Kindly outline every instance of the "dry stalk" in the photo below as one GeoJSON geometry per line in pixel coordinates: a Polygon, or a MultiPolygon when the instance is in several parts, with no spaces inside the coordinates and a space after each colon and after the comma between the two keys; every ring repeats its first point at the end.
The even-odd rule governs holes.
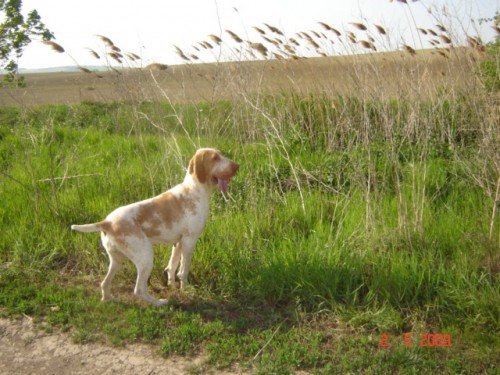
{"type": "MultiPolygon", "coordinates": [[[[496,222],[498,207],[500,203],[500,176],[497,181],[495,196],[493,200],[493,206],[491,219],[490,224],[489,237],[491,241],[493,238],[494,227],[496,222]]],[[[499,236],[500,238],[500,233],[499,236]]]]}
{"type": "Polygon", "coordinates": [[[304,197],[301,184],[298,177],[295,166],[292,162],[286,143],[279,131],[274,121],[270,115],[256,105],[245,96],[244,98],[247,104],[248,104],[255,110],[263,116],[270,124],[274,134],[270,134],[272,138],[278,140],[286,160],[290,167],[301,199],[301,206],[304,213],[306,215],[306,210],[304,197]]]}

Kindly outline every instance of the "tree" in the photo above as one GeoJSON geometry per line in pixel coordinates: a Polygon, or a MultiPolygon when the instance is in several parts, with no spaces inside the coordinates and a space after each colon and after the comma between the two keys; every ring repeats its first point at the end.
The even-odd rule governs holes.
{"type": "Polygon", "coordinates": [[[41,18],[36,10],[31,10],[25,19],[22,13],[22,0],[0,0],[0,67],[7,71],[7,73],[4,78],[4,83],[16,86],[24,86],[24,79],[18,75],[18,60],[22,55],[26,46],[32,41],[31,37],[36,37],[40,38],[44,41],[48,41],[54,38],[53,33],[42,23],[41,18]]]}

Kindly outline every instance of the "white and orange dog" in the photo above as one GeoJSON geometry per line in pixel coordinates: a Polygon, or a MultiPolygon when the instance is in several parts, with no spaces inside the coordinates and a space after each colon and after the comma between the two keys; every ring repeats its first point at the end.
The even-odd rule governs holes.
{"type": "Polygon", "coordinates": [[[207,148],[197,150],[190,161],[188,170],[183,182],[158,196],[117,208],[107,216],[105,220],[96,223],[83,225],[72,225],[71,229],[83,232],[101,232],[102,243],[108,254],[110,261],[108,273],[101,284],[103,301],[111,299],[111,282],[126,256],[134,263],[137,269],[137,278],[134,293],[146,301],[159,306],[167,302],[163,300],[157,300],[148,293],[148,282],[153,266],[153,245],[169,243],[174,245],[166,272],[168,276],[168,283],[175,286],[175,272],[180,262],[180,268],[178,274],[181,289],[186,288],[191,260],[196,243],[204,228],[209,214],[209,200],[212,189],[217,185],[222,192],[227,191],[229,181],[236,173],[239,168],[238,164],[222,155],[218,150],[207,148]]]}

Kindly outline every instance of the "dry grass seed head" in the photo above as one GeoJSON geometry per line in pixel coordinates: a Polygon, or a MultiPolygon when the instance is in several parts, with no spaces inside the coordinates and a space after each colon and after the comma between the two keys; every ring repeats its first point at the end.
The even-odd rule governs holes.
{"type": "Polygon", "coordinates": [[[341,36],[341,34],[338,30],[323,22],[317,22],[322,26],[328,31],[330,31],[336,34],[337,37],[341,36]]]}
{"type": "Polygon", "coordinates": [[[317,23],[319,24],[328,31],[332,31],[333,29],[332,27],[325,23],[320,21],[320,22],[317,23]]]}
{"type": "Polygon", "coordinates": [[[236,41],[238,43],[242,43],[243,41],[238,35],[230,30],[226,29],[225,31],[230,35],[232,39],[236,41]]]}
{"type": "Polygon", "coordinates": [[[409,53],[410,55],[415,56],[416,54],[416,50],[411,47],[405,44],[402,45],[402,46],[404,50],[405,51],[409,53]]]}
{"type": "Polygon", "coordinates": [[[438,36],[440,37],[439,38],[444,42],[448,44],[452,44],[452,43],[451,39],[446,36],[442,34],[438,36]]]}
{"type": "Polygon", "coordinates": [[[174,48],[179,57],[182,57],[180,58],[186,61],[190,61],[190,60],[184,53],[180,48],[174,45],[174,48]]]}
{"type": "Polygon", "coordinates": [[[443,25],[439,24],[437,24],[436,27],[442,32],[447,32],[447,30],[443,25]]]}
{"type": "Polygon", "coordinates": [[[268,49],[262,44],[261,43],[257,43],[249,42],[249,46],[253,49],[260,53],[263,57],[267,58],[268,49]]]}
{"type": "Polygon", "coordinates": [[[349,31],[347,33],[348,38],[351,43],[355,44],[357,43],[357,39],[355,34],[353,32],[349,31]]]}
{"type": "Polygon", "coordinates": [[[218,45],[220,45],[222,42],[221,38],[220,38],[217,36],[213,34],[210,34],[209,36],[211,40],[217,44],[218,45]]]}
{"type": "Polygon", "coordinates": [[[116,61],[121,64],[122,62],[123,55],[119,54],[121,53],[115,52],[111,52],[107,54],[116,61]]]}
{"type": "Polygon", "coordinates": [[[380,25],[374,24],[376,25],[374,25],[377,30],[380,34],[385,35],[387,34],[385,28],[384,28],[380,25]]]}
{"type": "Polygon", "coordinates": [[[315,38],[321,39],[322,37],[319,33],[313,30],[309,31],[314,35],[317,37],[315,38]]]}
{"type": "Polygon", "coordinates": [[[377,50],[373,43],[363,40],[359,41],[359,42],[364,48],[374,50],[372,51],[377,51],[377,50]]]}
{"type": "Polygon", "coordinates": [[[284,36],[284,34],[281,30],[276,27],[273,26],[266,23],[263,24],[269,29],[269,30],[282,36],[284,36]]]}
{"type": "Polygon", "coordinates": [[[387,31],[385,31],[385,30],[382,26],[378,25],[374,25],[377,30],[380,33],[378,34],[387,35],[387,31]]]}
{"type": "Polygon", "coordinates": [[[367,27],[363,24],[361,23],[357,23],[358,22],[354,23],[349,23],[354,26],[358,29],[363,31],[367,30],[367,27]]]}
{"type": "Polygon", "coordinates": [[[263,39],[267,42],[271,44],[272,44],[276,45],[276,41],[273,40],[265,36],[262,36],[262,40],[263,39]]]}
{"type": "Polygon", "coordinates": [[[313,39],[313,38],[309,36],[310,37],[306,38],[307,40],[314,48],[319,49],[320,47],[313,39]]]}
{"type": "Polygon", "coordinates": [[[252,27],[259,33],[262,35],[265,35],[266,34],[265,31],[258,27],[254,27],[256,26],[252,27]]]}
{"type": "Polygon", "coordinates": [[[110,47],[113,47],[114,45],[114,44],[108,37],[101,35],[97,34],[99,35],[96,35],[98,38],[110,47]]]}
{"type": "Polygon", "coordinates": [[[92,56],[97,59],[100,59],[100,55],[96,52],[93,50],[89,48],[87,48],[87,49],[92,56]]]}
{"type": "Polygon", "coordinates": [[[341,32],[334,28],[332,28],[332,31],[338,36],[336,37],[340,37],[342,35],[341,32]]]}
{"type": "Polygon", "coordinates": [[[53,50],[59,53],[64,53],[65,51],[63,47],[56,43],[52,41],[43,41],[44,44],[49,46],[53,50]]]}
{"type": "Polygon", "coordinates": [[[296,52],[295,48],[294,48],[291,46],[287,44],[285,45],[284,46],[284,47],[286,51],[287,52],[291,54],[297,53],[296,52]]]}
{"type": "Polygon", "coordinates": [[[199,42],[200,45],[205,49],[213,49],[212,43],[211,45],[208,41],[202,41],[204,42],[199,42]]]}

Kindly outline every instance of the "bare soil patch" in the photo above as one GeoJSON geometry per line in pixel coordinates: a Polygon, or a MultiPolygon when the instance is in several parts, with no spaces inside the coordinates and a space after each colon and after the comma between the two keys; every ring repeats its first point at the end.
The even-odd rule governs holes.
{"type": "MultiPolygon", "coordinates": [[[[69,333],[56,332],[48,333],[35,327],[33,321],[28,318],[18,320],[0,319],[0,374],[14,374],[18,375],[31,374],[77,375],[90,374],[119,374],[123,375],[150,374],[186,374],[197,373],[207,359],[202,356],[191,358],[163,358],[150,346],[142,344],[130,344],[123,348],[117,348],[99,344],[73,344],[69,333]]],[[[244,374],[240,372],[224,371],[220,372],[203,369],[202,373],[223,374],[244,374]]]]}

